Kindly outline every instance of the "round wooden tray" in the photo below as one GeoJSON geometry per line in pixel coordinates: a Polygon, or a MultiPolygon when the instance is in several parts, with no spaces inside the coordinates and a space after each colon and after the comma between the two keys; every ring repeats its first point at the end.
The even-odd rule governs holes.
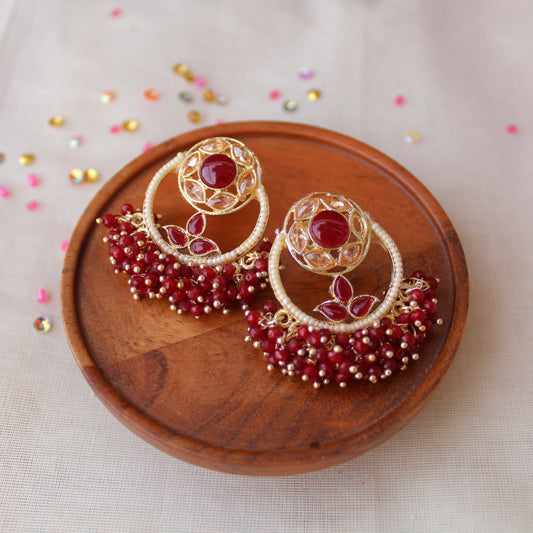
{"type": "MultiPolygon", "coordinates": [[[[396,433],[415,416],[431,396],[452,361],[464,330],[468,304],[468,275],[460,241],[446,214],[424,186],[396,162],[361,142],[333,132],[303,125],[272,122],[248,122],[219,125],[191,131],[153,148],[125,167],[98,192],[78,223],[67,250],[62,278],[62,306],[66,335],[79,366],[98,397],[121,422],[152,445],[176,457],[201,466],[233,473],[260,475],[286,475],[315,470],[343,462],[369,450],[396,433]],[[445,324],[434,328],[422,349],[420,360],[410,364],[407,371],[376,385],[354,384],[344,389],[332,385],[316,390],[309,384],[285,377],[278,372],[268,373],[262,355],[242,340],[247,333],[243,313],[237,308],[227,315],[215,312],[198,320],[172,312],[165,300],[132,300],[125,275],[115,275],[102,240],[106,232],[93,221],[107,212],[117,213],[125,201],[141,207],[145,188],[158,168],[179,152],[212,135],[234,137],[249,145],[263,165],[263,181],[270,198],[271,212],[267,235],[272,237],[292,203],[312,191],[332,191],[350,196],[392,235],[403,256],[406,275],[417,268],[440,278],[439,313],[445,324]]],[[[218,223],[212,236],[227,250],[246,236],[258,213],[252,208],[218,223]]],[[[175,185],[166,180],[156,202],[156,212],[172,213],[184,223],[190,214],[175,185]]],[[[299,281],[293,264],[286,268],[288,294],[295,278],[302,305],[315,299],[312,276],[299,281]]],[[[366,268],[367,277],[378,283],[375,272],[384,271],[386,280],[391,268],[379,255],[366,268]]]]}

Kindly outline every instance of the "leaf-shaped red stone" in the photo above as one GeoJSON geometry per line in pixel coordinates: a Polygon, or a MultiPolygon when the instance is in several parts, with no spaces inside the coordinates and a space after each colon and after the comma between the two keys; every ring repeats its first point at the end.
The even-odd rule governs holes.
{"type": "Polygon", "coordinates": [[[168,236],[171,243],[181,248],[187,245],[187,240],[188,240],[186,232],[181,228],[177,226],[169,226],[165,229],[167,229],[168,236]]]}
{"type": "Polygon", "coordinates": [[[367,315],[370,311],[375,302],[378,300],[375,296],[367,295],[360,295],[353,299],[351,303],[349,308],[350,314],[356,318],[361,318],[367,315]]]}
{"type": "Polygon", "coordinates": [[[338,322],[344,320],[347,316],[347,311],[344,306],[336,302],[332,301],[327,301],[317,306],[316,310],[320,312],[327,318],[333,321],[338,322]]]}
{"type": "Polygon", "coordinates": [[[336,276],[333,282],[333,293],[335,297],[339,300],[344,303],[348,302],[353,296],[353,289],[351,284],[345,276],[340,276],[336,276]]]}
{"type": "Polygon", "coordinates": [[[208,239],[202,238],[197,238],[190,242],[189,248],[192,253],[199,256],[208,254],[213,251],[217,251],[218,249],[217,245],[212,241],[208,239]]]}
{"type": "Polygon", "coordinates": [[[191,217],[187,223],[187,230],[189,234],[197,236],[202,234],[205,228],[206,220],[205,222],[205,217],[203,213],[197,213],[191,217]]]}

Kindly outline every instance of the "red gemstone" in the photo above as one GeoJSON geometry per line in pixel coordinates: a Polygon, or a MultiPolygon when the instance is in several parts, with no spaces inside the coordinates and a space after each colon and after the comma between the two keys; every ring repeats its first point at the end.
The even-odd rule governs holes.
{"type": "Polygon", "coordinates": [[[183,230],[175,226],[171,226],[167,228],[169,239],[173,244],[179,247],[184,247],[187,243],[187,235],[183,230]]]}
{"type": "Polygon", "coordinates": [[[198,238],[190,243],[190,248],[193,253],[197,255],[204,255],[217,249],[214,243],[210,241],[205,239],[198,238]]]}
{"type": "Polygon", "coordinates": [[[359,296],[354,299],[350,306],[350,313],[355,317],[359,318],[364,316],[368,314],[373,305],[376,300],[376,298],[372,296],[359,296]]]}
{"type": "Polygon", "coordinates": [[[202,182],[207,186],[213,189],[223,189],[233,182],[237,174],[237,167],[235,162],[228,156],[221,154],[213,154],[215,155],[208,156],[202,163],[199,170],[199,175],[202,182]]]}
{"type": "Polygon", "coordinates": [[[351,283],[343,276],[338,276],[334,279],[333,286],[333,290],[334,294],[341,302],[345,303],[350,300],[353,295],[353,289],[351,283]]]}
{"type": "Polygon", "coordinates": [[[344,244],[348,239],[350,232],[349,224],[345,217],[339,212],[330,210],[326,210],[320,212],[313,217],[309,225],[309,232],[311,237],[315,243],[324,248],[330,249],[337,248],[344,244]]]}
{"type": "Polygon", "coordinates": [[[205,227],[205,218],[203,213],[197,213],[190,218],[187,224],[187,229],[190,234],[195,235],[200,235],[203,231],[205,227]]]}
{"type": "Polygon", "coordinates": [[[324,302],[317,307],[318,312],[319,311],[329,319],[337,322],[345,319],[347,315],[346,309],[341,305],[335,302],[324,302]]]}

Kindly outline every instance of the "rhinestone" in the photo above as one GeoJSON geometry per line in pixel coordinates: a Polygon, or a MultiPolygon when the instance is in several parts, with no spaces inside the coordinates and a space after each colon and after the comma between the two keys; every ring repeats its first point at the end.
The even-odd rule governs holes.
{"type": "Polygon", "coordinates": [[[144,96],[147,100],[154,101],[158,100],[160,97],[160,93],[157,89],[151,88],[144,91],[144,96]]]}
{"type": "Polygon", "coordinates": [[[131,119],[124,122],[123,121],[122,127],[124,130],[132,132],[132,131],[136,131],[139,127],[139,125],[138,121],[131,119]]]}
{"type": "Polygon", "coordinates": [[[296,110],[297,108],[297,104],[295,100],[289,100],[284,102],[283,106],[286,111],[292,112],[296,110]]]}
{"type": "Polygon", "coordinates": [[[220,211],[225,211],[230,209],[238,202],[238,198],[235,195],[225,192],[214,194],[207,202],[207,206],[208,204],[213,210],[220,211]]]}
{"type": "Polygon", "coordinates": [[[84,176],[84,180],[88,182],[93,182],[97,181],[100,177],[100,173],[95,169],[94,168],[90,168],[85,171],[84,176]]]}
{"type": "Polygon", "coordinates": [[[202,94],[203,98],[206,102],[211,102],[215,101],[216,97],[215,93],[210,89],[205,89],[202,94]]]}
{"type": "Polygon", "coordinates": [[[296,207],[295,214],[295,219],[306,219],[311,217],[316,211],[319,205],[318,199],[314,198],[309,198],[311,199],[305,200],[296,207]]]}
{"type": "Polygon", "coordinates": [[[296,252],[301,254],[304,250],[308,242],[308,237],[307,233],[303,227],[298,223],[294,223],[291,228],[288,236],[290,245],[296,252]]]}
{"type": "Polygon", "coordinates": [[[188,176],[197,170],[199,165],[200,159],[198,152],[194,152],[194,153],[189,156],[189,157],[183,165],[183,174],[184,176],[188,176]]]}
{"type": "Polygon", "coordinates": [[[251,165],[253,162],[253,157],[251,152],[247,148],[236,145],[233,148],[233,153],[238,162],[244,165],[251,165]]]}
{"type": "Polygon", "coordinates": [[[184,102],[188,102],[187,103],[192,101],[192,96],[189,92],[183,91],[182,91],[178,93],[178,98],[184,102]]]}
{"type": "Polygon", "coordinates": [[[70,181],[73,183],[77,184],[82,182],[84,177],[84,173],[81,169],[77,168],[71,170],[70,175],[70,181]]]}
{"type": "Polygon", "coordinates": [[[253,171],[249,171],[242,174],[239,178],[237,182],[237,191],[240,196],[245,196],[251,193],[254,189],[257,182],[255,174],[253,171]]]}
{"type": "Polygon", "coordinates": [[[406,138],[405,137],[406,142],[413,144],[419,143],[421,140],[421,133],[415,130],[412,130],[407,133],[406,138]]]}
{"type": "Polygon", "coordinates": [[[307,93],[307,99],[310,101],[315,101],[319,99],[320,98],[322,94],[320,90],[318,89],[310,89],[307,93]]]}
{"type": "Polygon", "coordinates": [[[334,258],[329,253],[325,251],[316,250],[306,253],[304,257],[307,263],[312,267],[319,270],[328,270],[336,266],[334,258]]]}
{"type": "Polygon", "coordinates": [[[202,119],[201,115],[198,111],[194,110],[191,110],[187,115],[188,120],[193,123],[199,123],[202,119]]]}
{"type": "Polygon", "coordinates": [[[70,147],[73,148],[77,148],[84,142],[84,138],[81,136],[73,136],[69,142],[70,147]]]}
{"type": "Polygon", "coordinates": [[[100,98],[102,103],[107,104],[115,100],[116,99],[116,95],[115,91],[111,90],[107,90],[102,93],[100,98]]]}
{"type": "Polygon", "coordinates": [[[228,102],[228,98],[225,96],[221,95],[217,95],[216,98],[216,103],[220,105],[226,105],[228,102]]]}
{"type": "Polygon", "coordinates": [[[53,116],[53,117],[49,119],[49,123],[51,126],[58,127],[63,126],[65,122],[64,118],[61,116],[53,116]]]}
{"type": "Polygon", "coordinates": [[[21,155],[18,159],[18,163],[22,166],[26,166],[32,164],[35,160],[35,156],[30,153],[26,153],[21,155]]]}
{"type": "Polygon", "coordinates": [[[36,318],[34,321],[33,326],[36,331],[44,333],[48,332],[51,328],[52,324],[50,319],[44,316],[43,316],[36,318]]]}
{"type": "Polygon", "coordinates": [[[356,243],[351,243],[343,248],[340,252],[338,260],[339,266],[347,267],[357,262],[360,257],[361,253],[361,246],[356,243]]]}
{"type": "Polygon", "coordinates": [[[185,181],[184,186],[185,190],[185,194],[187,195],[189,199],[195,202],[205,202],[205,192],[203,188],[195,181],[191,179],[185,181]]]}
{"type": "Polygon", "coordinates": [[[298,77],[303,80],[306,80],[311,78],[314,76],[314,72],[311,68],[307,67],[303,67],[299,70],[298,75],[298,77]]]}
{"type": "Polygon", "coordinates": [[[351,207],[348,202],[336,196],[323,195],[318,197],[326,207],[335,210],[339,211],[343,211],[347,210],[351,207]]]}
{"type": "Polygon", "coordinates": [[[214,138],[204,143],[201,147],[205,152],[211,153],[222,152],[227,148],[228,144],[224,139],[220,138],[214,138]]]}

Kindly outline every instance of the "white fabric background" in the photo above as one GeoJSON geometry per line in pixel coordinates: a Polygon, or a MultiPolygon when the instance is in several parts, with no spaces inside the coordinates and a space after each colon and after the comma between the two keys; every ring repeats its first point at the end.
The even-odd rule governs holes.
{"type": "Polygon", "coordinates": [[[412,532],[443,531],[524,532],[533,530],[533,337],[529,321],[533,305],[531,274],[533,87],[532,5],[527,0],[448,2],[422,0],[240,1],[133,1],[1,0],[0,5],[0,151],[7,157],[0,167],[0,184],[12,192],[0,203],[0,531],[281,532],[412,532]],[[452,367],[431,401],[411,424],[372,452],[330,470],[286,478],[252,478],[213,472],[176,460],[151,447],[122,426],[93,395],[69,351],[61,326],[59,283],[63,254],[59,243],[68,238],[83,209],[106,179],[140,153],[146,142],[158,143],[193,127],[184,116],[189,108],[175,97],[183,88],[193,92],[205,126],[219,120],[292,120],[330,128],[363,140],[398,160],[425,184],[443,205],[462,239],[470,270],[471,304],[465,337],[452,367]],[[200,102],[198,89],[187,85],[171,71],[176,62],[185,62],[230,101],[225,108],[200,102]],[[74,186],[67,180],[71,168],[98,167],[103,177],[99,183],[74,186]],[[266,96],[274,87],[300,102],[299,110],[290,115],[266,96]],[[142,125],[136,133],[109,134],[108,127],[133,117],[142,125]],[[46,313],[55,323],[49,334],[38,334],[31,328],[34,317],[46,313]],[[107,107],[98,101],[101,91],[114,88],[119,98],[107,107]],[[24,152],[35,152],[36,162],[30,167],[19,167],[17,157],[24,152]],[[159,102],[144,101],[142,91],[153,86],[163,93],[159,102]],[[416,146],[403,140],[409,129],[420,130],[424,139],[416,146]],[[304,92],[314,86],[324,91],[321,101],[307,102],[304,92]],[[298,80],[297,70],[307,65],[317,73],[311,81],[298,80]],[[58,113],[68,120],[62,129],[51,129],[47,120],[58,113]],[[76,151],[67,145],[71,135],[82,134],[87,142],[76,151]],[[42,286],[50,292],[50,303],[38,304],[35,291],[42,286]],[[34,190],[25,179],[33,171],[42,181],[34,190]],[[34,198],[42,207],[29,213],[24,206],[34,198]],[[403,108],[392,104],[397,93],[407,96],[403,108]],[[517,135],[505,133],[509,122],[519,126],[517,135]],[[116,19],[108,14],[118,6],[125,12],[116,19]]]}

